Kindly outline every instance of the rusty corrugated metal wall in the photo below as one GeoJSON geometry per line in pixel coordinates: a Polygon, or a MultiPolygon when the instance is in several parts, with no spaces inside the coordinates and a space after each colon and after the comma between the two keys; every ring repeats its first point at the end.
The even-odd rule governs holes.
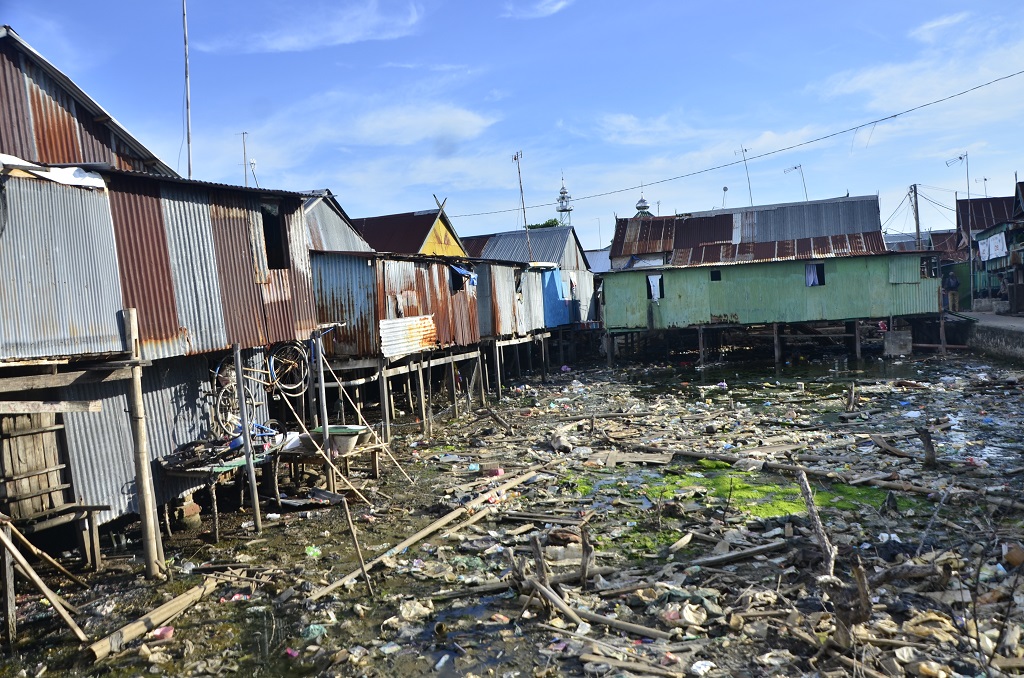
{"type": "Polygon", "coordinates": [[[6,213],[6,223],[0,222],[0,359],[20,359],[59,356],[119,353],[124,351],[119,314],[122,308],[122,292],[118,272],[117,248],[106,191],[65,185],[43,179],[8,177],[0,182],[0,214],[6,213]]]}
{"type": "Polygon", "coordinates": [[[184,354],[192,354],[225,349],[229,347],[226,334],[217,261],[210,216],[209,192],[203,188],[161,181],[161,201],[179,324],[182,329],[181,335],[185,343],[184,354]]]}
{"type": "Polygon", "coordinates": [[[315,300],[312,287],[312,276],[309,250],[306,246],[306,226],[301,201],[290,198],[282,201],[281,207],[289,243],[290,265],[290,286],[293,304],[294,321],[289,329],[289,339],[307,339],[317,325],[315,300]]]}
{"type": "Polygon", "coordinates": [[[267,343],[266,325],[263,311],[262,290],[259,281],[261,274],[254,260],[254,235],[259,231],[262,244],[259,204],[251,195],[214,190],[210,195],[210,214],[226,332],[228,343],[239,343],[245,346],[263,345],[267,343]]]}
{"type": "Polygon", "coordinates": [[[25,92],[24,77],[20,69],[20,55],[6,44],[0,44],[0,106],[3,113],[0,117],[0,151],[24,159],[34,159],[36,155],[30,116],[25,92]]]}
{"type": "Polygon", "coordinates": [[[113,176],[108,178],[112,214],[117,243],[120,276],[125,308],[137,308],[143,356],[149,358],[155,356],[177,355],[183,352],[167,243],[160,201],[160,190],[157,182],[148,179],[113,176]]]}
{"type": "Polygon", "coordinates": [[[312,252],[311,257],[313,289],[317,307],[317,320],[321,323],[345,322],[345,326],[324,336],[325,352],[329,357],[377,357],[379,348],[378,318],[377,311],[377,266],[373,258],[334,253],[312,252]]]}

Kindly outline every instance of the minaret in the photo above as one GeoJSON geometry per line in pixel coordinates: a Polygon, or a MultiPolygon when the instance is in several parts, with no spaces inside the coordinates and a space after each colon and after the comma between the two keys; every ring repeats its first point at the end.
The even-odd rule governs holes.
{"type": "Polygon", "coordinates": [[[560,190],[556,209],[558,216],[559,226],[571,226],[571,212],[574,208],[570,203],[571,197],[566,189],[563,176],[562,181],[562,186],[560,190]]]}

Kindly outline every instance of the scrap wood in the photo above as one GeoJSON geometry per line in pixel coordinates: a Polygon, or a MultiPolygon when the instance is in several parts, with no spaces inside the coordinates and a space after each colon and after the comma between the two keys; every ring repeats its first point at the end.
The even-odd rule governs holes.
{"type": "Polygon", "coordinates": [[[880,449],[888,453],[898,457],[917,460],[917,455],[900,450],[887,442],[881,434],[871,434],[869,437],[872,442],[880,449]]]}
{"type": "Polygon", "coordinates": [[[506,432],[510,434],[514,432],[514,427],[506,420],[499,416],[491,407],[485,408],[488,415],[503,428],[506,432]]]}
{"type": "Polygon", "coordinates": [[[667,640],[672,638],[674,634],[645,626],[625,622],[615,618],[608,617],[585,610],[579,609],[575,609],[577,615],[588,622],[602,624],[631,634],[654,639],[663,639],[667,640]]]}
{"type": "Polygon", "coordinates": [[[680,671],[675,671],[654,665],[635,661],[627,661],[590,653],[587,653],[580,656],[580,661],[584,663],[588,663],[592,662],[603,663],[613,668],[626,670],[634,673],[679,678],[686,674],[680,671]]]}
{"type": "Polygon", "coordinates": [[[818,542],[825,558],[825,573],[829,578],[834,577],[834,570],[837,550],[832,544],[821,522],[814,500],[813,492],[810,487],[806,473],[801,470],[797,475],[801,492],[818,542]]]}
{"type": "Polygon", "coordinates": [[[583,621],[577,613],[570,607],[549,587],[534,577],[529,577],[524,583],[542,596],[546,600],[556,609],[577,625],[581,625],[583,621]]]}
{"type": "MultiPolygon", "coordinates": [[[[500,495],[510,489],[528,481],[537,475],[538,471],[552,462],[532,466],[528,472],[514,478],[495,488],[484,493],[462,506],[452,511],[447,514],[367,563],[365,567],[367,571],[387,558],[391,558],[426,537],[436,532],[446,525],[482,504],[488,501],[499,499],[500,495]]],[[[363,572],[361,567],[336,581],[315,591],[309,596],[309,600],[317,600],[358,577],[363,572]]]]}
{"type": "Polygon", "coordinates": [[[934,563],[927,564],[904,563],[886,569],[871,575],[868,579],[868,583],[873,587],[878,587],[892,580],[911,579],[921,579],[931,577],[941,577],[943,574],[942,569],[934,563]]]}
{"type": "Polygon", "coordinates": [[[0,523],[9,525],[13,536],[26,548],[37,557],[51,565],[74,582],[87,589],[92,588],[89,584],[79,577],[69,571],[55,559],[45,552],[38,548],[27,539],[15,526],[9,517],[0,513],[0,523]]]}
{"type": "Polygon", "coordinates": [[[838,418],[844,421],[849,421],[858,418],[862,415],[870,416],[876,414],[882,413],[884,410],[880,408],[873,408],[866,410],[840,413],[838,418]]]}
{"type": "Polygon", "coordinates": [[[451,528],[440,535],[440,538],[445,539],[449,538],[454,533],[479,521],[493,512],[493,506],[485,506],[474,514],[469,518],[461,523],[451,528]]]}
{"type": "Polygon", "coordinates": [[[88,649],[92,652],[94,661],[100,661],[112,653],[118,651],[127,643],[140,637],[146,633],[165,624],[169,620],[200,600],[213,591],[221,584],[214,577],[206,577],[202,584],[196,586],[155,609],[140,619],[125,626],[106,637],[90,645],[88,649]]]}
{"type": "Polygon", "coordinates": [[[535,513],[512,511],[501,513],[500,518],[511,520],[540,521],[546,523],[573,526],[578,526],[582,525],[584,521],[579,518],[571,518],[553,515],[535,513]]]}
{"type": "MultiPolygon", "coordinates": [[[[514,581],[502,581],[498,582],[478,585],[455,591],[440,592],[432,596],[432,600],[447,600],[487,594],[504,591],[510,588],[515,588],[519,585],[514,581]]],[[[579,580],[580,572],[576,570],[570,572],[549,576],[549,584],[573,583],[579,580]]],[[[621,567],[605,566],[591,568],[589,572],[590,576],[603,576],[615,574],[621,571],[621,567]]]]}
{"type": "Polygon", "coordinates": [[[72,618],[60,599],[43,581],[27,561],[24,556],[13,543],[4,530],[0,530],[0,541],[10,554],[16,564],[50,603],[53,608],[80,641],[85,642],[89,639],[82,630],[72,618]]]}
{"type": "Polygon", "coordinates": [[[768,543],[748,548],[717,555],[707,556],[689,561],[689,565],[708,566],[715,566],[742,560],[767,553],[782,549],[789,545],[785,539],[779,539],[768,543]]]}

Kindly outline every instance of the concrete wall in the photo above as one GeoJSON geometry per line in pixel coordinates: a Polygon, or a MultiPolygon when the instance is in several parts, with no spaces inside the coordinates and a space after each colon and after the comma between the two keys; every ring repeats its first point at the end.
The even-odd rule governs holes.
{"type": "Polygon", "coordinates": [[[972,349],[980,351],[986,354],[1005,359],[1012,360],[1024,361],[1024,332],[1012,327],[1001,327],[986,325],[976,324],[971,328],[968,340],[968,344],[972,349]]]}

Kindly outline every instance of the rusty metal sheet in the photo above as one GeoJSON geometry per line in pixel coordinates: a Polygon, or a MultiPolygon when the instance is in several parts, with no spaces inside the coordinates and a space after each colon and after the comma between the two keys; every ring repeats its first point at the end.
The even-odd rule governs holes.
{"type": "Polygon", "coordinates": [[[383,356],[392,359],[438,348],[438,341],[436,329],[433,320],[430,316],[414,316],[404,318],[384,319],[380,320],[380,343],[383,356]]]}
{"type": "Polygon", "coordinates": [[[125,307],[137,308],[143,356],[148,358],[181,354],[183,350],[177,313],[168,247],[160,201],[159,183],[151,179],[114,176],[108,178],[111,208],[117,244],[117,252],[125,307]]]}
{"type": "Polygon", "coordinates": [[[321,323],[333,323],[344,322],[345,326],[325,335],[325,353],[332,357],[374,357],[378,356],[377,267],[373,258],[335,253],[312,252],[311,259],[313,288],[317,306],[317,320],[321,323]]]}
{"type": "Polygon", "coordinates": [[[267,324],[267,343],[274,343],[288,341],[295,339],[295,329],[296,323],[295,310],[291,293],[290,272],[286,269],[274,269],[269,271],[267,283],[261,286],[263,306],[267,324]]]}
{"type": "Polygon", "coordinates": [[[0,117],[0,151],[27,160],[32,160],[36,158],[35,144],[31,129],[31,121],[28,104],[26,98],[24,76],[21,71],[19,55],[7,43],[0,43],[0,104],[4,113],[0,117]]]}
{"type": "Polygon", "coordinates": [[[22,68],[26,76],[28,96],[31,112],[36,147],[39,161],[45,163],[75,163],[83,161],[78,135],[78,126],[75,117],[75,100],[33,62],[22,55],[22,68]]]}
{"type": "Polygon", "coordinates": [[[288,239],[290,271],[289,278],[293,308],[293,320],[290,333],[292,339],[306,339],[316,328],[316,308],[312,285],[312,279],[309,249],[306,246],[306,226],[301,202],[291,198],[283,199],[280,206],[288,239]]]}
{"type": "Polygon", "coordinates": [[[246,347],[259,346],[268,344],[261,286],[257,281],[259,274],[255,265],[252,241],[257,231],[262,239],[262,229],[259,205],[254,196],[224,191],[210,191],[210,216],[227,338],[229,343],[238,343],[246,347]]]}
{"type": "Polygon", "coordinates": [[[478,305],[477,286],[467,283],[463,289],[452,295],[452,313],[455,344],[462,346],[471,346],[477,344],[480,339],[480,331],[478,315],[478,305]]]}
{"type": "Polygon", "coordinates": [[[215,248],[210,217],[209,193],[206,188],[162,181],[160,185],[161,205],[164,220],[170,266],[181,336],[184,341],[184,355],[227,349],[229,345],[226,334],[215,248]]]}

